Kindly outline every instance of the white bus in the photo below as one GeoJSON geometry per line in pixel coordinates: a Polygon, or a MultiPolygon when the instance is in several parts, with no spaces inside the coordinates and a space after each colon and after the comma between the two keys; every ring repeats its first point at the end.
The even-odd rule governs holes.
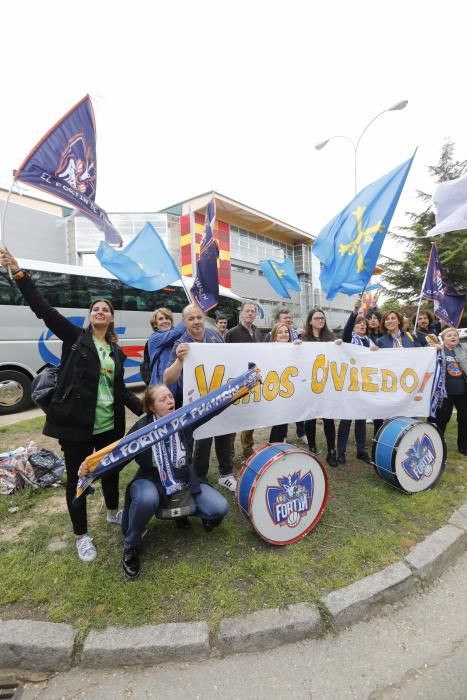
{"type": "MultiPolygon", "coordinates": [[[[89,306],[94,298],[109,298],[115,309],[115,327],[123,350],[126,356],[125,369],[125,382],[130,383],[141,382],[139,366],[143,358],[144,345],[151,331],[149,320],[150,313],[160,307],[166,307],[173,311],[178,322],[183,308],[188,302],[181,282],[176,282],[161,290],[154,292],[145,292],[126,285],[102,268],[90,268],[22,259],[18,263],[22,268],[32,273],[33,278],[39,289],[51,305],[80,327],[87,323],[89,306]]],[[[61,342],[29,308],[16,286],[0,267],[0,415],[15,413],[25,409],[31,404],[30,388],[31,382],[38,369],[46,363],[59,364],[61,352],[61,342]]],[[[208,315],[214,318],[218,312],[229,317],[229,327],[237,323],[241,299],[226,288],[220,287],[220,304],[208,315]]],[[[192,278],[185,278],[186,286],[190,287],[193,282],[192,278]]]]}

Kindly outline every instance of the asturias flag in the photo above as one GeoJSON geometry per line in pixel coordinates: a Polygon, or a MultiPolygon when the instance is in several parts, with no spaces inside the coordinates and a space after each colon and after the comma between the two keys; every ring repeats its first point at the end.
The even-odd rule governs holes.
{"type": "Polygon", "coordinates": [[[15,173],[14,178],[44,191],[69,203],[92,221],[104,234],[109,243],[121,245],[123,239],[111,223],[107,213],[95,203],[97,171],[96,160],[96,136],[94,114],[90,98],[88,94],[79,102],[54,126],[46,134],[33,149],[15,173]]]}
{"type": "Polygon", "coordinates": [[[291,258],[287,256],[283,262],[279,262],[272,260],[262,260],[259,264],[261,270],[269,283],[276,292],[281,296],[285,298],[291,299],[288,290],[301,291],[301,285],[291,258]]]}
{"type": "Polygon", "coordinates": [[[219,255],[219,250],[213,235],[215,225],[216,211],[215,201],[213,198],[209,203],[206,210],[204,231],[200,246],[200,254],[197,266],[197,273],[191,290],[191,294],[194,300],[205,313],[219,304],[219,287],[217,262],[219,255]]]}
{"type": "Polygon", "coordinates": [[[411,158],[358,193],[348,206],[332,219],[320,233],[312,248],[313,252],[323,264],[320,280],[322,289],[326,292],[328,299],[334,299],[338,292],[351,295],[361,292],[366,286],[372,275],[386,234],[415,154],[411,158]]]}
{"type": "Polygon", "coordinates": [[[453,287],[441,265],[436,244],[432,242],[432,246],[424,284],[422,294],[425,299],[433,300],[435,313],[436,317],[448,324],[457,328],[462,318],[465,301],[465,294],[460,293],[453,287]]]}
{"type": "Polygon", "coordinates": [[[96,255],[101,265],[122,281],[130,286],[147,291],[156,291],[181,278],[180,272],[154,227],[148,221],[143,228],[125,248],[117,250],[108,245],[105,241],[101,241],[96,255]]]}

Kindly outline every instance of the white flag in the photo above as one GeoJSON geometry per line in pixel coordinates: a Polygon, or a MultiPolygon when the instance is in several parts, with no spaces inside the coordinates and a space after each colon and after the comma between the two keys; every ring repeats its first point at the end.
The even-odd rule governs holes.
{"type": "Polygon", "coordinates": [[[467,229],[467,175],[454,180],[443,182],[435,189],[432,199],[436,207],[436,226],[429,231],[429,236],[467,229]]]}

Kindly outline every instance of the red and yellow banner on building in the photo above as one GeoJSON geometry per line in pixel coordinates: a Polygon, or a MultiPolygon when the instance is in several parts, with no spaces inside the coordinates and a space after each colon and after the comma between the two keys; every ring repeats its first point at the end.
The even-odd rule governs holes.
{"type": "MultiPolygon", "coordinates": [[[[200,213],[195,213],[193,217],[190,214],[182,215],[180,220],[181,226],[181,269],[182,275],[186,276],[193,277],[191,250],[191,229],[190,224],[192,219],[194,228],[194,236],[196,248],[196,260],[199,260],[200,244],[204,229],[204,215],[200,213]]],[[[214,238],[218,245],[219,249],[218,270],[219,280],[219,284],[227,288],[231,288],[230,236],[229,231],[229,225],[222,221],[216,219],[214,231],[214,238]]]]}

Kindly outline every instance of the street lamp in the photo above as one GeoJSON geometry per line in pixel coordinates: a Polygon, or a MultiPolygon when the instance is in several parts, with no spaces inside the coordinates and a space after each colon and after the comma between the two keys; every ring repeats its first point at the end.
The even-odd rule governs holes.
{"type": "Polygon", "coordinates": [[[396,103],[390,107],[384,110],[371,119],[360,134],[356,142],[344,135],[334,135],[315,145],[315,150],[322,150],[331,140],[339,138],[346,140],[351,144],[354,150],[354,191],[357,195],[357,153],[360,142],[363,136],[374,121],[387,112],[403,110],[408,104],[408,100],[403,100],[396,103]]]}

